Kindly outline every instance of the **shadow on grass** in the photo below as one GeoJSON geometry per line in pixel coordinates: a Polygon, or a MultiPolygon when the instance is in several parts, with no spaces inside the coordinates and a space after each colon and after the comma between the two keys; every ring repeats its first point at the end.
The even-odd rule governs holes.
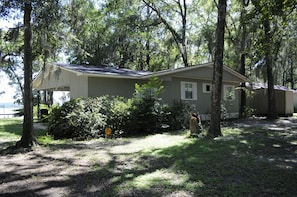
{"type": "MultiPolygon", "coordinates": [[[[201,140],[189,145],[181,147],[173,147],[159,152],[163,157],[171,159],[174,164],[173,170],[176,172],[186,172],[189,176],[189,180],[194,182],[201,181],[205,186],[194,190],[195,195],[200,196],[246,196],[250,195],[255,196],[295,196],[297,193],[297,184],[295,180],[296,174],[296,153],[290,151],[297,148],[287,143],[281,144],[285,150],[274,150],[273,145],[277,140],[272,141],[260,140],[258,138],[258,142],[248,142],[244,144],[237,140],[223,141],[215,141],[201,140]],[[180,155],[180,157],[175,156],[180,155]]],[[[258,133],[255,137],[249,133],[248,138],[258,137],[258,133]]],[[[246,138],[242,136],[244,140],[246,138]]]]}
{"type": "MultiPolygon", "coordinates": [[[[14,118],[10,119],[0,119],[0,151],[3,153],[7,153],[11,152],[12,153],[17,153],[17,150],[14,150],[15,147],[13,147],[15,144],[17,140],[21,139],[22,134],[23,130],[22,119],[14,118]]],[[[45,136],[47,131],[45,129],[35,128],[34,129],[34,136],[36,137],[45,136]]]]}
{"type": "MultiPolygon", "coordinates": [[[[117,141],[107,141],[91,144],[78,143],[67,145],[50,145],[46,151],[41,153],[37,151],[30,152],[27,156],[28,162],[33,162],[26,165],[19,165],[8,162],[2,162],[3,167],[12,168],[12,169],[0,174],[0,196],[98,196],[194,196],[297,196],[296,169],[297,165],[296,156],[296,133],[290,129],[278,131],[269,128],[257,127],[229,127],[224,137],[215,140],[205,139],[186,139],[184,143],[160,149],[122,153],[113,151],[112,147],[119,145],[117,141]],[[51,152],[62,148],[65,154],[71,154],[82,150],[89,151],[93,154],[102,150],[109,160],[101,161],[100,154],[93,163],[85,164],[73,157],[61,155],[54,157],[51,152]]],[[[123,146],[128,145],[130,141],[123,141],[123,146]]]]}
{"type": "MultiPolygon", "coordinates": [[[[22,125],[20,120],[9,119],[7,120],[5,119],[0,121],[5,122],[5,124],[4,125],[0,125],[0,131],[2,132],[9,133],[11,135],[16,135],[21,136],[22,134],[22,125]]],[[[2,134],[0,133],[1,136],[4,136],[8,134],[2,134]]]]}

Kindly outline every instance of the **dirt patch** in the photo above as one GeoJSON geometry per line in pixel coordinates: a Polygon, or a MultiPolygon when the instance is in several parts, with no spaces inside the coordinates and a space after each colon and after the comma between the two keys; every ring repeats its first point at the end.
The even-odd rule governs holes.
{"type": "MultiPolygon", "coordinates": [[[[171,188],[164,187],[165,183],[161,176],[170,175],[165,169],[170,169],[172,164],[159,159],[155,155],[159,150],[188,143],[192,143],[193,139],[186,138],[185,135],[175,134],[158,134],[152,136],[134,139],[120,139],[114,140],[102,139],[83,142],[70,142],[66,144],[54,144],[47,146],[40,146],[31,151],[22,153],[6,154],[2,151],[0,158],[0,196],[45,196],[49,197],[68,196],[106,196],[195,196],[191,191],[185,191],[185,187],[177,187],[188,179],[184,175],[176,176],[178,180],[171,183],[177,188],[174,192],[171,188]],[[150,181],[158,181],[153,189],[143,189],[146,185],[140,185],[138,189],[130,187],[129,182],[147,173],[151,173],[150,181]],[[163,183],[158,186],[158,182],[163,183]],[[123,191],[118,189],[123,187],[123,191]],[[149,151],[151,155],[146,154],[149,151]],[[155,173],[160,172],[160,175],[155,173]]],[[[264,160],[274,160],[283,159],[277,163],[279,168],[295,168],[297,162],[296,155],[296,149],[297,141],[292,140],[292,136],[297,136],[297,118],[284,118],[274,121],[270,121],[259,118],[254,119],[238,120],[230,122],[228,127],[241,128],[261,127],[270,132],[266,135],[275,135],[284,139],[290,138],[289,145],[286,140],[286,147],[273,141],[269,142],[270,151],[280,151],[279,145],[284,150],[283,158],[276,158],[269,155],[263,155],[257,144],[251,144],[255,146],[255,151],[253,147],[248,150],[253,151],[253,154],[264,160]],[[279,132],[285,130],[287,132],[279,132]]],[[[205,187],[198,182],[186,187],[205,187]]],[[[1,147],[10,144],[11,142],[0,141],[1,147]]],[[[249,139],[247,134],[244,139],[249,139]]],[[[202,148],[197,142],[197,147],[202,148]]],[[[233,138],[230,140],[239,140],[233,138]]]]}
{"type": "MultiPolygon", "coordinates": [[[[116,140],[102,139],[83,142],[70,142],[67,144],[59,144],[47,146],[37,146],[34,150],[23,153],[5,154],[4,150],[0,156],[0,196],[73,196],[99,196],[102,192],[108,196],[114,196],[114,184],[111,175],[119,174],[123,171],[133,171],[138,161],[134,154],[141,154],[142,151],[165,148],[184,140],[185,136],[179,135],[159,134],[154,136],[135,139],[118,139],[116,140]],[[145,149],[143,148],[145,143],[145,149]]],[[[116,192],[121,196],[133,196],[146,195],[141,191],[134,190],[131,195],[131,191],[126,191],[116,192]]],[[[129,180],[129,176],[125,179],[129,180]]]]}

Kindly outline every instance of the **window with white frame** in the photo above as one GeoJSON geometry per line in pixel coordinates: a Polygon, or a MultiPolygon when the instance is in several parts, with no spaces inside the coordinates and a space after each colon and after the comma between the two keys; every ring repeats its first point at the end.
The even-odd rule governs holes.
{"type": "Polygon", "coordinates": [[[211,93],[212,89],[212,84],[210,83],[202,83],[202,89],[203,93],[211,93]]]}
{"type": "Polygon", "coordinates": [[[224,85],[224,100],[228,101],[232,101],[235,100],[235,86],[233,85],[224,85]]]}
{"type": "Polygon", "coordinates": [[[182,81],[181,84],[181,99],[184,100],[197,100],[197,83],[193,82],[188,82],[182,81]]]}

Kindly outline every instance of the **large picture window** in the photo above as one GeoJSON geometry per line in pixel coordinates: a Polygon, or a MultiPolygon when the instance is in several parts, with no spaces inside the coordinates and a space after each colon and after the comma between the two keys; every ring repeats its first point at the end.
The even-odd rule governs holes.
{"type": "Polygon", "coordinates": [[[191,82],[186,82],[182,81],[181,84],[181,99],[184,100],[197,100],[197,83],[191,82]]]}

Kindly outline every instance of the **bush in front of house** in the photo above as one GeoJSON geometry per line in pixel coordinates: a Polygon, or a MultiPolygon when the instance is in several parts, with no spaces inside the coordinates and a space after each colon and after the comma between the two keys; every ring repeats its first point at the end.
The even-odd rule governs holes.
{"type": "Polygon", "coordinates": [[[112,129],[113,133],[128,135],[138,135],[149,134],[167,129],[180,129],[184,121],[184,105],[181,103],[175,104],[174,106],[170,107],[162,102],[160,95],[163,90],[163,86],[158,78],[154,77],[149,80],[147,84],[140,85],[136,84],[135,87],[135,93],[131,99],[127,99],[120,97],[103,96],[96,98],[83,98],[75,99],[65,103],[60,107],[56,107],[52,109],[48,119],[49,121],[49,134],[53,135],[55,139],[69,138],[82,140],[104,136],[104,130],[108,127],[112,129]]]}
{"type": "Polygon", "coordinates": [[[191,108],[189,104],[188,103],[184,103],[180,101],[174,101],[173,105],[168,108],[167,119],[167,123],[170,127],[171,130],[178,130],[188,128],[189,120],[189,115],[191,111],[191,108]]]}
{"type": "Polygon", "coordinates": [[[126,121],[126,113],[128,113],[127,107],[128,103],[124,98],[120,97],[116,97],[102,96],[103,97],[91,98],[81,98],[75,99],[65,103],[60,107],[55,107],[52,109],[48,119],[49,123],[49,134],[53,135],[55,139],[63,139],[68,138],[81,140],[100,137],[104,135],[104,131],[107,127],[111,127],[115,131],[120,131],[126,121]]]}
{"type": "Polygon", "coordinates": [[[161,129],[163,124],[167,124],[167,112],[168,106],[162,103],[162,99],[160,96],[164,88],[161,81],[156,77],[152,77],[146,84],[140,85],[135,83],[135,91],[131,100],[131,105],[128,122],[126,126],[127,130],[126,131],[128,135],[141,134],[146,134],[153,133],[161,129]]]}

